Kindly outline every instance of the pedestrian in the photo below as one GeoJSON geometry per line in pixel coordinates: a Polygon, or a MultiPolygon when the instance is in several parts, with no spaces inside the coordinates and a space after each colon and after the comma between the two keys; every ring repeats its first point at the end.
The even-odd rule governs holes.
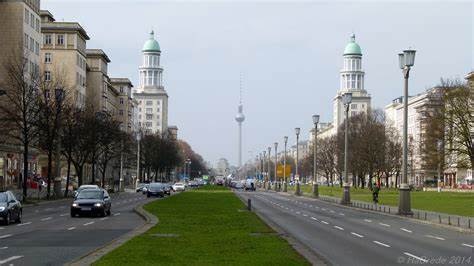
{"type": "Polygon", "coordinates": [[[372,187],[373,200],[374,204],[377,204],[378,203],[378,199],[380,188],[380,184],[379,186],[376,182],[372,187]]]}

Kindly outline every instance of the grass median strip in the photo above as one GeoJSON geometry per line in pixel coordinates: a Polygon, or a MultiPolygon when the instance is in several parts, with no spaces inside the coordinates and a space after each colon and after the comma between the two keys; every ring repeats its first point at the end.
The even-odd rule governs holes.
{"type": "Polygon", "coordinates": [[[200,189],[179,194],[164,200],[155,201],[145,205],[145,209],[159,218],[159,223],[147,232],[131,239],[123,245],[102,258],[94,265],[155,265],[159,264],[174,265],[266,265],[270,264],[281,265],[308,265],[309,263],[252,212],[240,211],[246,207],[232,192],[225,188],[208,186],[200,189]]]}

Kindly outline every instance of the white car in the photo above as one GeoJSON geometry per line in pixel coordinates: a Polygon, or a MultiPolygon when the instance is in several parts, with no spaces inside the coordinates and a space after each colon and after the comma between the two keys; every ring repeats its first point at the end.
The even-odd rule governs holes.
{"type": "Polygon", "coordinates": [[[176,183],[173,185],[172,186],[173,191],[185,191],[185,185],[182,183],[176,183]]]}

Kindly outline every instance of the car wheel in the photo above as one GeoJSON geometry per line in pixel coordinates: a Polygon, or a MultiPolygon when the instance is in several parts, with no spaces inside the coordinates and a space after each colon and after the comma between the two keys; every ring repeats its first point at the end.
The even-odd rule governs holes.
{"type": "Polygon", "coordinates": [[[110,216],[111,214],[111,208],[109,208],[107,212],[107,215],[110,216]]]}
{"type": "Polygon", "coordinates": [[[107,211],[105,209],[105,207],[101,214],[102,218],[103,217],[107,216],[107,211]]]}
{"type": "Polygon", "coordinates": [[[22,215],[22,210],[20,210],[18,214],[18,216],[16,220],[17,223],[21,223],[22,215]]]}
{"type": "Polygon", "coordinates": [[[70,216],[74,218],[76,216],[74,212],[72,212],[71,211],[70,216]]]}
{"type": "Polygon", "coordinates": [[[147,194],[147,198],[150,198],[150,194],[147,194]]]}
{"type": "Polygon", "coordinates": [[[11,220],[10,213],[11,212],[7,212],[7,215],[4,222],[5,225],[9,225],[10,223],[10,218],[11,220]]]}

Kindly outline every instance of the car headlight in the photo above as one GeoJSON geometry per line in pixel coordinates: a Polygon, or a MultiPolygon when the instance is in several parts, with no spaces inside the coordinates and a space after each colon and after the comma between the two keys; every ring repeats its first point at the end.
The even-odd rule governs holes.
{"type": "Polygon", "coordinates": [[[4,211],[5,209],[5,207],[0,207],[0,212],[4,211]]]}
{"type": "Polygon", "coordinates": [[[73,207],[78,207],[78,204],[77,203],[73,203],[72,206],[73,207]]]}
{"type": "Polygon", "coordinates": [[[95,203],[94,206],[97,207],[101,207],[102,205],[102,203],[95,203]]]}

